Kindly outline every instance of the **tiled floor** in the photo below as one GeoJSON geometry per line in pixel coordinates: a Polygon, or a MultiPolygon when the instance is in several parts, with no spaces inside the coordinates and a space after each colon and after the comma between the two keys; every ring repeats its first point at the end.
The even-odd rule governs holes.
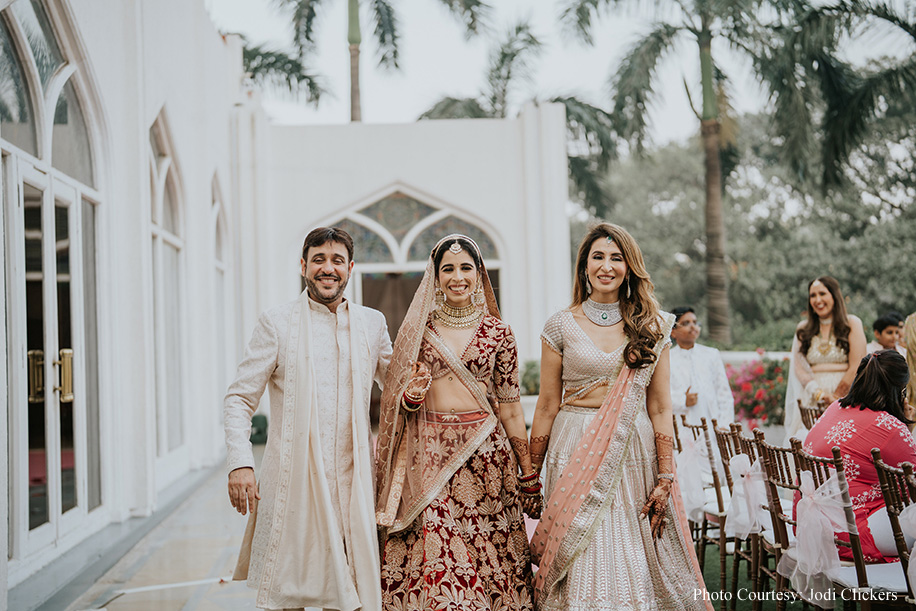
{"type": "MultiPolygon", "coordinates": [[[[85,594],[68,607],[66,611],[79,611],[87,609],[103,609],[110,611],[254,611],[254,591],[247,588],[244,582],[232,582],[228,580],[232,573],[247,518],[240,515],[230,506],[226,490],[226,473],[219,469],[173,513],[147,535],[85,594]]],[[[256,446],[256,450],[263,450],[263,446],[256,446]]]]}

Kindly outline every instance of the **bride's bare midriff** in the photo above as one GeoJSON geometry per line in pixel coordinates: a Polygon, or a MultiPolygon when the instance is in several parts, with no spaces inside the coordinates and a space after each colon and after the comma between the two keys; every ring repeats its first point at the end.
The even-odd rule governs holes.
{"type": "Polygon", "coordinates": [[[608,384],[602,384],[594,388],[586,394],[571,401],[568,401],[563,404],[577,407],[594,408],[599,408],[603,404],[608,392],[608,384]]]}
{"type": "MultiPolygon", "coordinates": [[[[432,381],[426,396],[426,405],[428,410],[436,412],[449,413],[460,413],[480,411],[480,407],[471,393],[453,372],[432,381]]],[[[483,394],[486,395],[486,385],[481,382],[477,382],[483,394]]]]}

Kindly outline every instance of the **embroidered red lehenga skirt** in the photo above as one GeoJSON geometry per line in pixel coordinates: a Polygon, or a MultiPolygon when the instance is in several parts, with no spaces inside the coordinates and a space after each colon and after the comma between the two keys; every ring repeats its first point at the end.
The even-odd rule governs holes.
{"type": "MultiPolygon", "coordinates": [[[[407,529],[390,534],[383,551],[381,572],[383,607],[384,611],[533,611],[532,576],[529,547],[519,496],[516,461],[501,426],[497,425],[476,451],[455,473],[407,529]]],[[[440,461],[465,440],[465,433],[487,416],[482,411],[477,414],[461,414],[463,422],[447,422],[448,416],[428,415],[437,421],[426,429],[435,439],[426,440],[427,452],[437,453],[431,460],[440,461]]]]}

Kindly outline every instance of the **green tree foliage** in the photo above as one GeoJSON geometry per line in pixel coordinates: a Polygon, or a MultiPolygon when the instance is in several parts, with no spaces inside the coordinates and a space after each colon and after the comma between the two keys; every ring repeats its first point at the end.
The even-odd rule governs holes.
{"type": "MultiPolygon", "coordinates": [[[[526,22],[522,21],[510,28],[491,51],[485,85],[477,96],[465,98],[443,97],[418,118],[426,119],[504,118],[508,116],[516,88],[528,79],[534,61],[543,47],[526,22]]],[[[616,153],[617,136],[612,126],[611,116],[605,111],[574,96],[557,96],[548,101],[565,105],[568,151],[568,170],[570,181],[570,195],[593,213],[600,214],[607,211],[607,194],[604,190],[601,181],[616,153]]]]}
{"type": "MultiPolygon", "coordinates": [[[[782,162],[781,140],[768,135],[770,116],[742,116],[743,134],[739,163],[726,183],[726,227],[730,300],[734,319],[733,348],[789,349],[793,329],[806,308],[806,284],[816,276],[828,274],[837,278],[848,298],[850,312],[860,316],[868,329],[874,317],[889,310],[916,311],[916,283],[911,270],[916,269],[916,205],[912,204],[916,191],[916,110],[891,106],[884,119],[850,156],[846,185],[824,194],[815,182],[799,183],[796,174],[782,162]]],[[[663,308],[692,304],[705,317],[702,156],[698,139],[687,143],[667,145],[642,159],[627,159],[608,178],[614,213],[605,218],[628,228],[641,245],[663,308]]],[[[574,224],[574,242],[583,235],[586,222],[574,224]]]]}

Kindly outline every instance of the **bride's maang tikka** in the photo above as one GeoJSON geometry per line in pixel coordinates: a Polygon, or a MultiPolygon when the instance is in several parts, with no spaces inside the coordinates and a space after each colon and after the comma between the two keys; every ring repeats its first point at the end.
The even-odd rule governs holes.
{"type": "Polygon", "coordinates": [[[449,246],[449,251],[456,255],[461,253],[463,249],[458,240],[456,240],[449,246]]]}

